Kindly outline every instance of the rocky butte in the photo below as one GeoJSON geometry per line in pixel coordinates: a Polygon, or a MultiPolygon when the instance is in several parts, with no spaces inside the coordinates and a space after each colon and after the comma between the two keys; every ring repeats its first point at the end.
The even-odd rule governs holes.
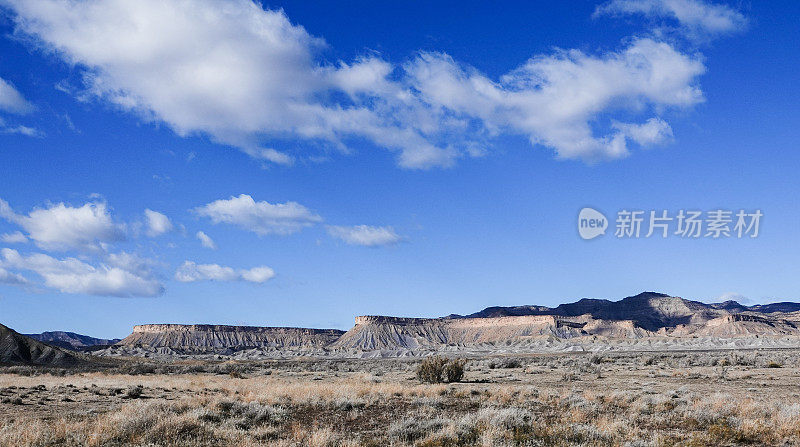
{"type": "Polygon", "coordinates": [[[800,303],[787,303],[747,306],[734,302],[708,304],[653,292],[645,292],[622,300],[584,299],[552,308],[543,306],[491,307],[470,315],[452,315],[440,318],[407,318],[387,316],[359,316],[350,330],[271,327],[157,324],[136,326],[131,334],[114,346],[98,351],[98,355],[221,355],[244,359],[306,355],[352,357],[426,355],[437,352],[456,352],[468,354],[545,352],[579,350],[716,349],[758,347],[800,347],[800,303]]]}

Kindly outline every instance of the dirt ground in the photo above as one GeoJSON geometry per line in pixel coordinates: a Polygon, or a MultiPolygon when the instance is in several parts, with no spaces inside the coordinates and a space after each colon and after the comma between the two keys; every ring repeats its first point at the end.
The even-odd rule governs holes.
{"type": "Polygon", "coordinates": [[[318,360],[314,359],[273,360],[261,362],[184,362],[180,365],[146,365],[132,374],[114,370],[75,372],[6,368],[0,376],[0,445],[597,445],[800,445],[800,351],[788,350],[599,354],[583,353],[472,358],[468,362],[462,383],[424,384],[415,376],[419,359],[318,360]],[[120,425],[120,420],[139,422],[132,426],[120,425]]]}

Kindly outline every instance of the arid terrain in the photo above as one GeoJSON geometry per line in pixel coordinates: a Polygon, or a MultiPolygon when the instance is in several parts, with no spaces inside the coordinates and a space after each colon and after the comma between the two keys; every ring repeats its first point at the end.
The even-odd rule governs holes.
{"type": "Polygon", "coordinates": [[[93,338],[63,331],[25,336],[0,324],[0,446],[450,446],[649,446],[800,445],[800,306],[796,302],[746,307],[734,302],[706,304],[657,293],[644,293],[617,301],[586,299],[552,308],[537,306],[495,307],[467,316],[452,315],[434,319],[360,315],[351,330],[249,326],[149,324],[135,326],[131,335],[119,341],[93,338]]]}
{"type": "Polygon", "coordinates": [[[85,445],[153,445],[404,446],[629,445],[633,446],[710,445],[800,445],[800,351],[762,350],[737,351],[625,353],[575,353],[469,358],[462,383],[424,384],[415,377],[419,359],[303,359],[251,361],[187,361],[165,362],[142,359],[120,360],[118,365],[97,370],[56,369],[25,366],[4,367],[0,374],[0,446],[85,445]]]}

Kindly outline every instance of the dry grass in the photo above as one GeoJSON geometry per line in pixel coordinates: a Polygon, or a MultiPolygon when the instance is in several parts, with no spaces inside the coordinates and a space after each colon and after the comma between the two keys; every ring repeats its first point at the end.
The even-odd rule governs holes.
{"type": "Polygon", "coordinates": [[[417,362],[404,360],[293,361],[241,364],[242,373],[149,374],[139,375],[96,372],[63,375],[0,374],[0,446],[108,446],[121,445],[255,446],[435,446],[602,445],[613,446],[800,445],[800,376],[797,369],[800,353],[781,351],[740,353],[666,353],[592,356],[587,354],[471,359],[462,384],[421,384],[415,375],[417,362]],[[771,362],[780,363],[781,368],[770,367],[771,362]]]}

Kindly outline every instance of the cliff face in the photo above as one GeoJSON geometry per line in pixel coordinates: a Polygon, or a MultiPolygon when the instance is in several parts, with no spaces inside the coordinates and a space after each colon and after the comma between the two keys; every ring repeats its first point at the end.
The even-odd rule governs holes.
{"type": "Polygon", "coordinates": [[[554,337],[564,339],[585,336],[586,332],[582,329],[586,322],[561,318],[553,316],[531,316],[484,318],[446,319],[428,319],[373,316],[356,317],[356,326],[330,346],[334,348],[364,350],[421,349],[436,349],[443,346],[458,347],[499,344],[518,344],[532,338],[554,337]]]}
{"type": "Polygon", "coordinates": [[[356,326],[332,344],[332,348],[367,351],[380,350],[429,350],[458,348],[501,349],[523,350],[527,347],[539,348],[550,341],[615,340],[619,342],[668,343],[668,339],[682,339],[702,337],[729,339],[759,336],[774,337],[800,337],[800,312],[789,313],[776,310],[792,310],[796,308],[792,303],[747,307],[734,302],[707,304],[657,293],[647,292],[617,301],[585,299],[551,308],[539,306],[492,307],[465,317],[454,315],[438,319],[403,318],[382,316],[356,316],[356,326]]]}
{"type": "Polygon", "coordinates": [[[410,355],[434,351],[495,352],[536,352],[541,350],[588,349],[611,349],[611,345],[627,349],[681,346],[702,348],[753,340],[766,344],[790,342],[800,344],[800,313],[792,310],[799,307],[791,303],[747,307],[734,302],[708,304],[656,293],[647,292],[617,301],[585,299],[551,308],[542,306],[492,307],[466,317],[455,315],[443,318],[409,318],[386,316],[360,316],[355,318],[355,326],[347,332],[335,330],[271,327],[160,324],[135,326],[132,333],[106,354],[134,355],[155,352],[165,355],[221,354],[244,358],[258,358],[287,355],[410,355]]]}
{"type": "Polygon", "coordinates": [[[119,342],[118,346],[136,346],[154,348],[168,348],[181,350],[210,351],[226,349],[269,348],[285,349],[298,348],[321,348],[331,343],[340,337],[345,331],[329,329],[321,329],[209,325],[148,324],[135,326],[131,335],[119,342]]]}

